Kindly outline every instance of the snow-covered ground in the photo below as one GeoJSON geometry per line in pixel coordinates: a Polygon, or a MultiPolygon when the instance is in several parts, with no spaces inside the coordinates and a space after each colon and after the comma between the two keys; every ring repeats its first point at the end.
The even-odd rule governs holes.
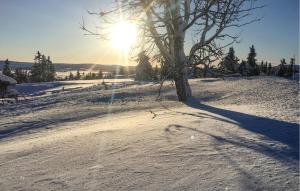
{"type": "Polygon", "coordinates": [[[176,102],[174,87],[169,82],[164,89],[161,103],[155,101],[158,85],[148,83],[140,85],[132,84],[122,88],[106,90],[99,86],[95,86],[28,99],[17,104],[0,105],[0,190],[273,190],[297,190],[299,185],[299,168],[298,83],[290,80],[268,77],[243,79],[213,79],[191,80],[194,98],[184,104],[176,102]]]}
{"type": "Polygon", "coordinates": [[[117,85],[125,82],[128,83],[130,82],[133,83],[133,79],[129,79],[125,78],[127,79],[113,79],[93,80],[82,80],[62,81],[49,82],[35,83],[28,83],[18,84],[16,88],[21,95],[28,96],[39,96],[44,95],[48,93],[57,92],[63,89],[66,91],[77,89],[87,88],[88,87],[100,85],[104,82],[108,84],[108,85],[115,84],[117,85]]]}

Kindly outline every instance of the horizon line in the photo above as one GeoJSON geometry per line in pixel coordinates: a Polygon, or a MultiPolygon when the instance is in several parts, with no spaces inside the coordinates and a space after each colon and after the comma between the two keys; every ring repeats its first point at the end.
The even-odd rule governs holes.
{"type": "MultiPolygon", "coordinates": [[[[103,64],[97,63],[90,63],[86,62],[80,63],[76,62],[78,63],[62,62],[53,62],[53,64],[67,64],[65,65],[70,64],[70,65],[73,64],[78,65],[82,64],[97,65],[115,66],[124,66],[121,64],[105,64],[101,63],[103,64]]],[[[31,61],[19,61],[7,59],[10,61],[9,62],[21,63],[19,64],[25,63],[32,64],[35,62],[31,61]]],[[[3,63],[6,59],[2,60],[4,59],[2,59],[1,58],[0,62],[2,61],[3,63]]],[[[137,66],[135,65],[126,65],[129,66],[137,66]]]]}

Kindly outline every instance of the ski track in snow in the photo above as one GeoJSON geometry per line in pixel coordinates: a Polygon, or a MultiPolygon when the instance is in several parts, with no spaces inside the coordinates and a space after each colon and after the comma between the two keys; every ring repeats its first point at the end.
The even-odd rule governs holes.
{"type": "Polygon", "coordinates": [[[271,190],[298,190],[299,180],[299,156],[298,95],[299,87],[297,82],[273,77],[229,79],[199,79],[191,80],[194,98],[185,104],[176,102],[174,87],[168,82],[164,89],[161,103],[155,101],[158,86],[150,83],[142,85],[133,85],[113,90],[102,90],[97,86],[35,98],[15,104],[0,105],[0,190],[271,190]]]}

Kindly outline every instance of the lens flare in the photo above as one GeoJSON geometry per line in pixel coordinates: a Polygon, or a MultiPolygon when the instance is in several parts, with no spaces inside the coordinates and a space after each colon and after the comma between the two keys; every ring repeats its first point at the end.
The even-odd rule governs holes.
{"type": "Polygon", "coordinates": [[[137,37],[137,31],[136,26],[132,23],[131,23],[123,21],[119,23],[118,23],[112,28],[111,37],[111,43],[114,48],[120,49],[124,51],[128,51],[135,42],[137,37]]]}

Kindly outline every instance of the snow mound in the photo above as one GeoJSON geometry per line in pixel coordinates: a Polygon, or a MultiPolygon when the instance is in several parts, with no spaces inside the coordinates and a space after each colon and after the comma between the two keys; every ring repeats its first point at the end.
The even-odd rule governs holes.
{"type": "Polygon", "coordinates": [[[7,82],[11,84],[17,84],[17,81],[14,79],[1,73],[0,74],[0,81],[7,82]]]}

